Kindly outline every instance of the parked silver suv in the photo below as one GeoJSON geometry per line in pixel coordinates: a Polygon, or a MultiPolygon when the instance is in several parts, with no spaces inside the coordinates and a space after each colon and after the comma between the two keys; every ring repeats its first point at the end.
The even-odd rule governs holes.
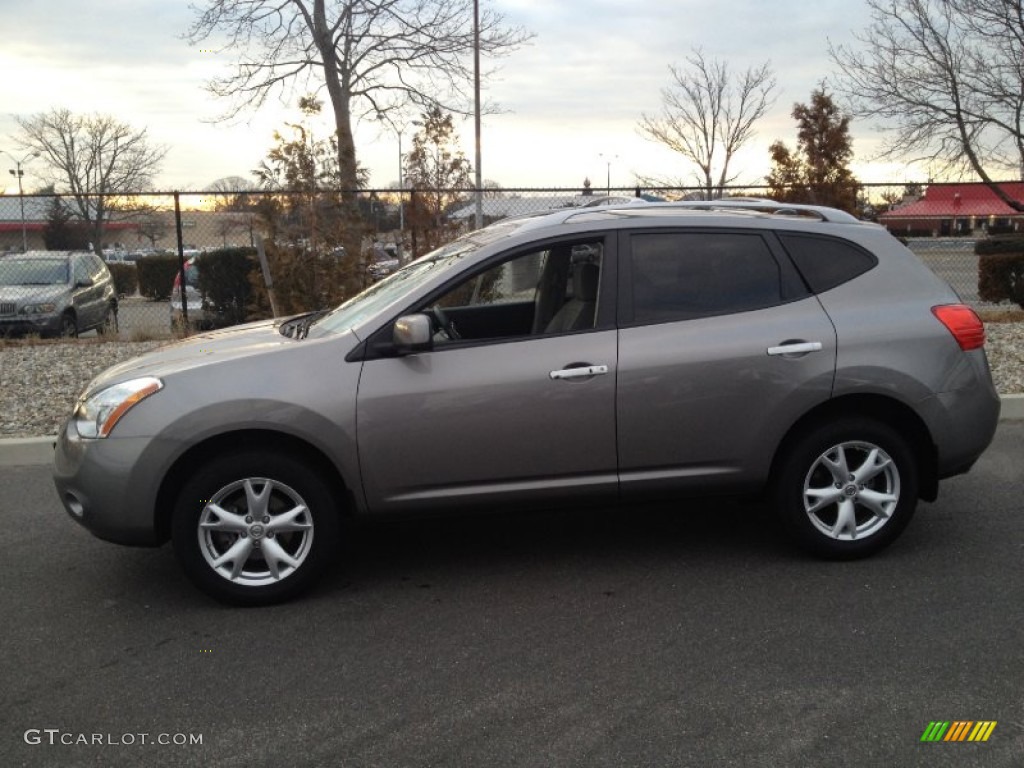
{"type": "Polygon", "coordinates": [[[184,570],[203,589],[221,600],[259,604],[287,598],[310,585],[334,554],[341,516],[564,504],[590,498],[629,500],[699,494],[768,494],[783,526],[808,550],[831,558],[867,556],[892,542],[910,521],[918,499],[936,499],[939,480],[968,470],[992,439],[1000,409],[983,348],[984,328],[974,312],[885,230],[837,211],[756,201],[656,204],[570,210],[496,223],[418,259],[327,314],[256,323],[194,337],[110,369],[89,384],[58,440],[55,483],[69,514],[102,539],[151,546],[171,539],[184,570]]]}
{"type": "Polygon", "coordinates": [[[113,279],[105,263],[92,252],[31,251],[0,257],[0,335],[75,336],[92,328],[103,334],[116,328],[117,298],[113,279]]]}

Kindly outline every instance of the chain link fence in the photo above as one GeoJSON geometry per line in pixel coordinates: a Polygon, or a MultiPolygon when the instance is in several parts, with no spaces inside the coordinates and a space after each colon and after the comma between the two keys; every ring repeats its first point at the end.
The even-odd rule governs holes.
{"type": "MultiPolygon", "coordinates": [[[[703,199],[699,188],[592,190],[589,185],[578,189],[487,189],[482,192],[439,190],[364,190],[348,195],[336,192],[267,192],[243,190],[196,193],[160,193],[73,201],[67,197],[30,195],[0,197],[0,333],[6,336],[108,336],[131,341],[171,338],[198,329],[331,307],[410,260],[478,226],[513,216],[639,197],[651,200],[703,199]]],[[[986,235],[988,220],[953,220],[927,229],[892,227],[915,252],[968,302],[979,306],[976,240],[986,235]]],[[[871,220],[913,191],[902,185],[859,186],[859,215],[871,220]]],[[[728,196],[767,197],[764,186],[727,189],[728,196]]]]}

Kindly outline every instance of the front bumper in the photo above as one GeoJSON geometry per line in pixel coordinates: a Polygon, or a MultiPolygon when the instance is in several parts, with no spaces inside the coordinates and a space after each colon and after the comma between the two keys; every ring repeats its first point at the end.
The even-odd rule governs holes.
{"type": "Polygon", "coordinates": [[[73,422],[69,421],[59,435],[55,446],[53,478],[60,499],[69,516],[99,538],[121,544],[153,547],[162,543],[156,524],[154,479],[151,474],[139,472],[140,458],[152,442],[152,438],[124,438],[86,439],[77,434],[73,422]]]}
{"type": "Polygon", "coordinates": [[[60,332],[61,320],[60,315],[17,315],[0,317],[0,335],[6,336],[43,335],[56,334],[60,332]]]}

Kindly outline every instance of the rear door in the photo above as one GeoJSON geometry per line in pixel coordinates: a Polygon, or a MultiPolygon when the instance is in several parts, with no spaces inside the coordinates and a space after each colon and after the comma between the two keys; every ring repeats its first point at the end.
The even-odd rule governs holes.
{"type": "Polygon", "coordinates": [[[830,397],[835,367],[836,339],[834,328],[816,298],[811,296],[770,232],[745,230],[663,231],[623,233],[619,253],[628,254],[620,266],[620,335],[617,410],[620,477],[623,496],[675,487],[728,488],[756,487],[766,477],[773,452],[785,431],[803,413],[830,397]]]}

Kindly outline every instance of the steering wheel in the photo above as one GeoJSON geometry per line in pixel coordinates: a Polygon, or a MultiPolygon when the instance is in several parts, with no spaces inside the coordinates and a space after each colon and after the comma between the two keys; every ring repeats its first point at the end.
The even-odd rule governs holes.
{"type": "Polygon", "coordinates": [[[431,313],[439,331],[441,331],[451,340],[462,338],[456,328],[453,321],[449,319],[444,311],[439,305],[436,304],[431,307],[431,313]]]}

